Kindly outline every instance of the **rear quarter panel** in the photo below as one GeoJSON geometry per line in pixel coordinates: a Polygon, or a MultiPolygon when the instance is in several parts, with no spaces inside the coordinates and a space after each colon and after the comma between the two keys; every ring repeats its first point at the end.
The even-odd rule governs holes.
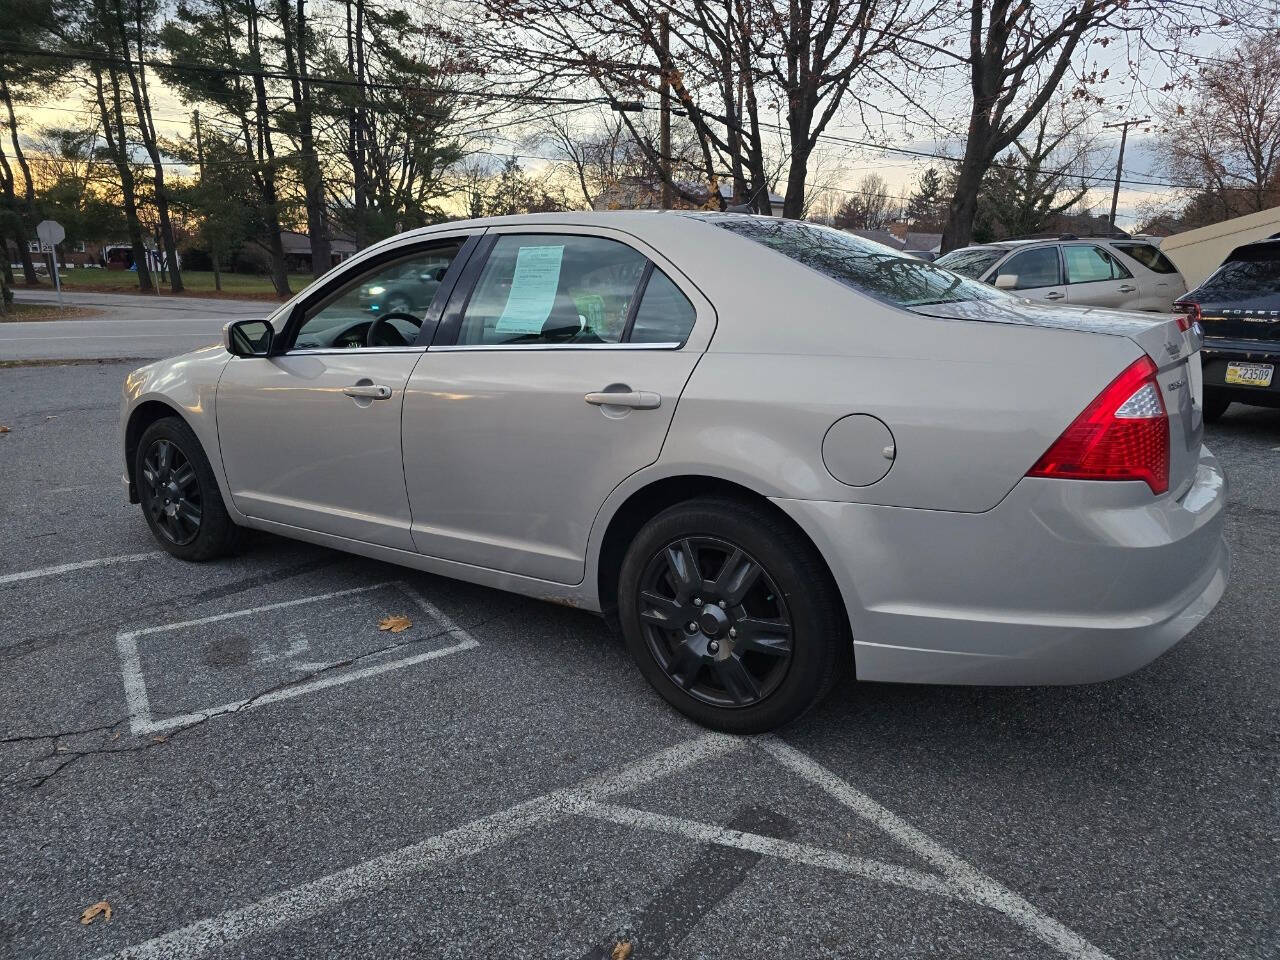
{"type": "Polygon", "coordinates": [[[740,265],[731,284],[708,268],[693,273],[716,307],[720,320],[714,339],[682,395],[662,457],[664,472],[711,472],[771,496],[975,512],[996,506],[1077,415],[1141,351],[1129,338],[1074,331],[925,317],[876,301],[738,236],[726,236],[718,257],[740,265]],[[822,457],[823,437],[836,420],[851,414],[871,414],[885,423],[893,433],[897,453],[887,476],[870,486],[851,487],[830,476],[822,457]]]}

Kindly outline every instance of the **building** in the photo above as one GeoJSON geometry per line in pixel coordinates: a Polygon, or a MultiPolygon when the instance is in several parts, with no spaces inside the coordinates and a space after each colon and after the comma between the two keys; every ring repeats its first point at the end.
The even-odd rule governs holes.
{"type": "Polygon", "coordinates": [[[1214,224],[1174,234],[1161,240],[1160,249],[1178,267],[1189,287],[1195,287],[1213,272],[1233,249],[1243,244],[1268,238],[1280,232],[1280,205],[1266,210],[1237,217],[1214,224]]]}
{"type": "MultiPolygon", "coordinates": [[[[281,230],[281,237],[287,269],[291,272],[312,272],[310,237],[306,234],[297,231],[281,230]]],[[[330,239],[331,251],[331,261],[326,267],[337,265],[351,256],[357,251],[352,237],[335,233],[330,239]]]]}

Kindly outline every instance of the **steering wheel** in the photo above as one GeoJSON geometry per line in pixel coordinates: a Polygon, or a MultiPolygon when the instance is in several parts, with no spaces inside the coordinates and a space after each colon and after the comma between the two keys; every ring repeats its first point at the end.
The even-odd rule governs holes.
{"type": "Polygon", "coordinates": [[[370,324],[366,333],[366,347],[382,347],[410,346],[401,333],[395,327],[387,325],[387,321],[394,319],[405,320],[420,330],[423,323],[422,319],[405,312],[391,312],[374,318],[370,324]],[[379,336],[386,342],[379,342],[379,336]],[[380,329],[386,331],[379,334],[380,329]]]}

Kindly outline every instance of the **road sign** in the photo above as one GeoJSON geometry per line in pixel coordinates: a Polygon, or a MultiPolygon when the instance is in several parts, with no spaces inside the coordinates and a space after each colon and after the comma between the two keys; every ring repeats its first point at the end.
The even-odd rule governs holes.
{"type": "Polygon", "coordinates": [[[61,224],[52,220],[44,220],[37,227],[37,234],[41,244],[41,252],[47,251],[54,255],[50,256],[60,312],[63,306],[56,254],[53,249],[65,238],[65,231],[61,224]]]}
{"type": "Polygon", "coordinates": [[[57,245],[62,242],[65,237],[65,231],[61,224],[56,221],[50,220],[44,220],[37,227],[37,236],[43,244],[57,245]]]}

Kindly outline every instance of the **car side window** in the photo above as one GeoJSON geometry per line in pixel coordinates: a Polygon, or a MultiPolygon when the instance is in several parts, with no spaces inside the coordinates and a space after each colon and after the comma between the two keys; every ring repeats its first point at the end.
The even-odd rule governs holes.
{"type": "Polygon", "coordinates": [[[1099,247],[1082,245],[1068,245],[1063,248],[1067,272],[1067,284],[1083,283],[1130,278],[1132,274],[1114,258],[1099,247]]]}
{"type": "Polygon", "coordinates": [[[357,349],[369,346],[368,335],[375,320],[381,320],[374,332],[374,347],[411,346],[416,342],[419,332],[447,270],[463,245],[462,239],[383,262],[359,274],[334,293],[308,308],[294,339],[292,349],[357,349]]]}
{"type": "Polygon", "coordinates": [[[674,283],[660,270],[655,267],[650,276],[640,301],[628,340],[633,343],[684,343],[692,329],[697,315],[693,305],[674,283]]]}
{"type": "Polygon", "coordinates": [[[646,257],[625,244],[601,237],[564,234],[524,235],[508,234],[498,237],[464,311],[457,345],[609,344],[622,341],[637,286],[647,263],[646,257]]]}
{"type": "Polygon", "coordinates": [[[1013,289],[1025,289],[1055,286],[1061,283],[1059,255],[1056,247],[1048,246],[1021,251],[1015,254],[997,268],[997,274],[1012,274],[1017,276],[1017,282],[1013,289]]]}

